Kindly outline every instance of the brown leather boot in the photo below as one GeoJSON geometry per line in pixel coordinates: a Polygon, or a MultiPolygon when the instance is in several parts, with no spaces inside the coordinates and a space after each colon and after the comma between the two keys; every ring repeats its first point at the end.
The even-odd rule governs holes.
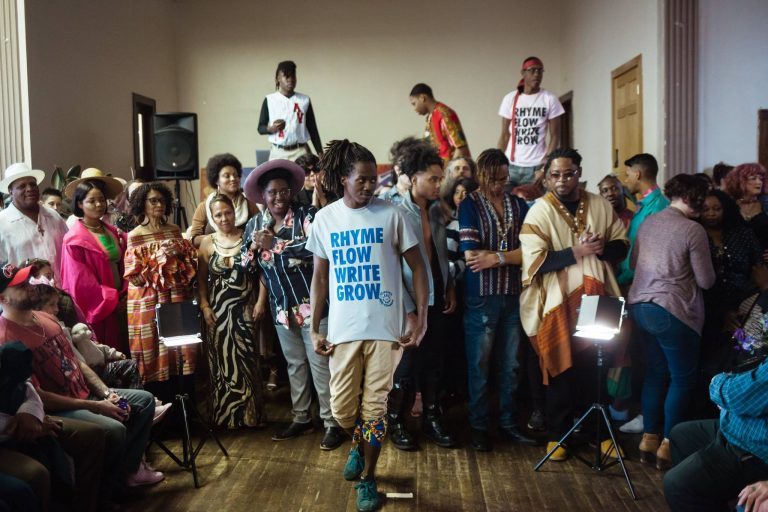
{"type": "Polygon", "coordinates": [[[661,436],[657,434],[652,434],[644,433],[639,445],[640,461],[644,463],[652,464],[656,458],[656,454],[659,449],[661,441],[661,436]]]}
{"type": "Polygon", "coordinates": [[[659,447],[656,453],[656,466],[658,470],[663,471],[668,470],[671,466],[671,457],[670,452],[669,439],[664,438],[659,447]]]}

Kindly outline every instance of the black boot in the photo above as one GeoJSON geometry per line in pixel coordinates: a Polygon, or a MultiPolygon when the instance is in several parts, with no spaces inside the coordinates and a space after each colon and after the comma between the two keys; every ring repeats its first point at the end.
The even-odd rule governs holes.
{"type": "Polygon", "coordinates": [[[406,397],[407,388],[399,383],[395,383],[389,394],[387,403],[388,413],[388,423],[387,434],[393,445],[400,450],[411,451],[416,449],[416,444],[415,440],[407,430],[404,421],[404,406],[407,402],[406,397]]]}
{"type": "Polygon", "coordinates": [[[441,412],[439,406],[433,405],[424,408],[423,432],[425,436],[439,446],[446,448],[454,447],[456,444],[455,438],[446,430],[441,421],[441,412]]]}

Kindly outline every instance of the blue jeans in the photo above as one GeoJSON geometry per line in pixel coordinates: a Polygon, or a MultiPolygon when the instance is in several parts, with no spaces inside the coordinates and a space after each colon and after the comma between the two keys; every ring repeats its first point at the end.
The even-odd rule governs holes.
{"type": "Polygon", "coordinates": [[[488,379],[491,368],[491,354],[493,350],[495,360],[496,382],[499,399],[499,426],[504,427],[516,426],[516,408],[514,396],[518,383],[517,372],[519,365],[517,355],[520,339],[519,295],[496,295],[483,297],[465,297],[465,347],[468,367],[469,421],[472,428],[480,430],[489,430],[489,418],[488,379]]]}
{"type": "Polygon", "coordinates": [[[642,394],[642,407],[644,427],[644,432],[656,434],[661,431],[666,439],[675,425],[685,420],[698,374],[698,365],[700,346],[700,335],[662,307],[653,303],[647,302],[630,305],[630,311],[645,349],[646,365],[642,394]],[[665,388],[669,379],[669,389],[665,388]]]}
{"type": "Polygon", "coordinates": [[[107,475],[106,482],[111,478],[120,478],[134,473],[138,470],[144,451],[148,445],[155,408],[154,396],[145,390],[121,389],[114,389],[117,394],[126,398],[132,410],[128,421],[124,423],[106,416],[93,413],[85,409],[77,409],[57,412],[58,416],[94,423],[104,430],[106,435],[104,468],[107,475]]]}

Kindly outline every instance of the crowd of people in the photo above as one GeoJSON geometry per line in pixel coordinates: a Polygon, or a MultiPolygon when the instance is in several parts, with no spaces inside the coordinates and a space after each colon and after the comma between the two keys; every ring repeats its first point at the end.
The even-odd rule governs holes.
{"type": "MultiPolygon", "coordinates": [[[[765,169],[758,164],[719,166],[714,176],[679,173],[659,187],[657,159],[641,153],[625,161],[626,180],[608,174],[591,194],[582,185],[582,157],[576,149],[559,147],[558,117],[564,112],[556,97],[542,88],[543,63],[533,56],[523,61],[520,85],[501,102],[502,133],[497,148],[483,150],[474,161],[457,113],[436,99],[428,84],[416,84],[409,94],[414,111],[427,117],[424,139],[405,138],[392,145],[390,179],[381,180],[373,154],[363,146],[345,139],[322,145],[309,97],[296,92],[296,64],[281,61],[275,75],[276,91],[264,99],[258,129],[272,143],[271,159],[247,174],[234,154],[216,154],[206,162],[206,179],[214,191],[200,202],[187,232],[169,222],[173,193],[161,182],[122,182],[91,167],[63,191],[38,190],[46,175],[20,162],[5,169],[0,188],[11,200],[0,216],[0,510],[46,510],[52,501],[96,511],[123,489],[156,483],[165,478],[144,459],[153,423],[161,421],[170,408],[146,389],[207,368],[210,420],[226,430],[265,427],[265,391],[277,386],[277,353],[285,357],[293,420],[275,431],[272,441],[286,441],[323,427],[320,449],[333,450],[352,439],[342,476],[356,482],[358,511],[380,506],[374,471],[386,435],[398,450],[417,450],[420,436],[442,448],[458,447],[455,421],[447,421],[443,411],[466,406],[473,450],[490,451],[498,440],[534,446],[543,435],[552,461],[565,461],[579,443],[557,445],[593,398],[595,346],[572,335],[582,295],[626,296],[630,315],[611,351],[606,379],[611,415],[626,432],[640,433],[640,460],[667,471],[663,487],[672,510],[723,510],[730,500],[768,511],[767,363],[761,362],[768,337],[768,207],[765,169]],[[182,369],[160,339],[154,320],[156,305],[193,301],[199,304],[205,344],[184,346],[182,369]],[[525,396],[518,396],[519,373],[526,374],[525,396]],[[639,397],[641,414],[630,420],[629,410],[639,397]],[[412,431],[408,417],[421,417],[420,432],[412,431]],[[60,213],[68,203],[73,215],[65,221],[60,213]],[[311,416],[316,395],[319,420],[311,416]]],[[[623,449],[607,439],[600,444],[605,457],[616,457],[623,449]]]]}

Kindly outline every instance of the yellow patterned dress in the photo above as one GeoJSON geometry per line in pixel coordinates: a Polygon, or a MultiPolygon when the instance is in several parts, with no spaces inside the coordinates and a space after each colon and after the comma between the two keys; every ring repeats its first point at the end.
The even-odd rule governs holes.
{"type": "MultiPolygon", "coordinates": [[[[178,227],[173,226],[155,233],[137,233],[138,228],[130,233],[125,258],[125,278],[129,280],[128,294],[127,298],[129,341],[132,358],[136,361],[141,377],[142,383],[168,380],[170,375],[177,374],[177,364],[173,353],[169,353],[164,345],[160,345],[154,320],[156,304],[179,303],[194,298],[193,283],[196,275],[197,263],[197,252],[189,241],[183,239],[178,227]],[[140,276],[144,283],[140,286],[133,285],[131,278],[135,276],[140,276]]],[[[184,375],[194,373],[197,352],[196,345],[183,347],[184,375]]]]}

